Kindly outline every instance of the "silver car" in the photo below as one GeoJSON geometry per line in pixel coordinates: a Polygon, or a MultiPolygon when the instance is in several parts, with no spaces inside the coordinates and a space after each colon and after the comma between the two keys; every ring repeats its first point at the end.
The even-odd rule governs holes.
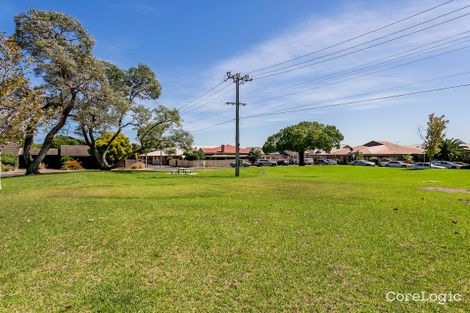
{"type": "Polygon", "coordinates": [[[376,164],[372,162],[365,160],[357,160],[350,162],[349,165],[358,166],[375,166],[376,164]]]}
{"type": "Polygon", "coordinates": [[[266,166],[276,166],[278,165],[274,162],[264,159],[260,159],[255,162],[255,165],[259,167],[266,166]]]}
{"type": "Polygon", "coordinates": [[[386,163],[385,167],[393,167],[406,168],[411,166],[411,164],[406,163],[399,161],[391,161],[387,163],[386,163]]]}
{"type": "Polygon", "coordinates": [[[432,163],[435,165],[442,167],[453,169],[460,169],[461,167],[461,165],[448,161],[433,161],[432,163]]]}
{"type": "Polygon", "coordinates": [[[447,169],[445,168],[446,167],[438,166],[432,163],[431,166],[431,168],[429,162],[421,162],[417,163],[413,164],[414,165],[409,168],[414,169],[430,169],[428,168],[437,169],[447,169]]]}

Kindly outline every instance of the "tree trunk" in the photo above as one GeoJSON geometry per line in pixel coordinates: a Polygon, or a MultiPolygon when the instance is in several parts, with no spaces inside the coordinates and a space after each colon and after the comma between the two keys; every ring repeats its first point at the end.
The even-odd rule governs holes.
{"type": "Polygon", "coordinates": [[[26,130],[26,134],[23,145],[23,158],[26,169],[28,169],[30,166],[32,162],[32,159],[30,153],[31,145],[32,147],[34,137],[33,132],[31,129],[26,130]]]}
{"type": "Polygon", "coordinates": [[[92,145],[94,144],[89,144],[89,145],[91,152],[95,159],[98,165],[101,170],[110,170],[111,168],[106,159],[106,154],[102,154],[92,145]]]}
{"type": "Polygon", "coordinates": [[[89,146],[91,153],[94,157],[98,165],[101,170],[111,170],[112,167],[109,165],[106,159],[106,155],[109,148],[103,153],[100,153],[96,148],[96,142],[93,133],[93,131],[89,126],[86,130],[86,126],[81,125],[81,130],[86,144],[89,146]]]}
{"type": "MultiPolygon", "coordinates": [[[[40,150],[38,154],[31,163],[29,163],[26,169],[26,175],[35,174],[39,174],[39,167],[41,163],[44,159],[49,149],[56,134],[62,129],[66,122],[74,106],[75,101],[76,97],[76,94],[73,94],[70,103],[64,109],[57,123],[49,132],[46,136],[40,150]]],[[[29,148],[27,153],[29,156],[29,148]]]]}
{"type": "Polygon", "coordinates": [[[111,170],[112,166],[110,165],[109,164],[106,159],[106,153],[99,153],[98,151],[98,162],[101,170],[111,170]]]}
{"type": "Polygon", "coordinates": [[[298,151],[299,157],[299,166],[304,166],[305,164],[304,151],[298,151]]]}

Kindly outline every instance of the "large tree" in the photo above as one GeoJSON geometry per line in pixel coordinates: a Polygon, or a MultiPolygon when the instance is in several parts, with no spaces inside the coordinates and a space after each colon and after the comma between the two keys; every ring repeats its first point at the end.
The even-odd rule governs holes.
{"type": "Polygon", "coordinates": [[[262,155],[262,151],[259,150],[261,149],[256,148],[252,148],[249,150],[248,157],[249,161],[253,163],[260,159],[262,155]]]}
{"type": "Polygon", "coordinates": [[[321,149],[329,152],[334,147],[339,147],[340,143],[344,138],[340,131],[334,125],[327,125],[317,122],[308,122],[304,121],[294,125],[286,127],[268,138],[262,149],[265,153],[288,151],[294,151],[299,153],[299,165],[305,165],[304,156],[306,150],[321,149]]]}
{"type": "Polygon", "coordinates": [[[30,61],[24,54],[12,37],[6,37],[0,32],[0,146],[6,143],[21,141],[26,128],[31,124],[35,124],[36,120],[42,113],[42,93],[40,89],[31,87],[27,75],[30,70],[30,61]]]}
{"type": "MultiPolygon", "coordinates": [[[[111,169],[119,160],[114,160],[111,164],[107,156],[108,152],[116,138],[127,128],[133,129],[137,133],[138,144],[129,154],[148,152],[151,149],[158,149],[174,147],[176,145],[185,145],[188,141],[192,142],[192,137],[181,129],[180,117],[178,111],[167,108],[161,105],[152,105],[152,101],[157,99],[161,93],[161,87],[154,72],[147,66],[143,64],[124,70],[108,62],[100,62],[106,74],[104,80],[97,85],[93,91],[83,98],[83,102],[79,107],[75,118],[79,125],[79,131],[95,157],[101,169],[111,169]],[[97,149],[97,138],[105,133],[111,134],[106,144],[97,149]],[[141,102],[147,101],[146,106],[141,102]]],[[[128,155],[122,155],[125,159],[128,155]]]]}
{"type": "Polygon", "coordinates": [[[440,116],[437,116],[433,113],[428,116],[428,118],[426,134],[421,136],[424,142],[424,148],[429,159],[430,167],[435,155],[439,153],[441,144],[444,139],[446,134],[445,135],[446,126],[449,121],[447,121],[444,115],[440,116]]]}
{"type": "Polygon", "coordinates": [[[76,107],[81,97],[86,94],[102,79],[103,73],[101,67],[92,54],[92,49],[94,45],[94,40],[85,30],[77,20],[62,13],[36,10],[32,9],[15,17],[15,31],[14,38],[22,49],[28,53],[33,62],[36,76],[42,80],[42,86],[46,93],[46,99],[43,108],[47,113],[41,117],[44,123],[32,125],[26,129],[26,134],[24,140],[24,157],[27,168],[27,174],[39,173],[38,169],[53,141],[54,137],[64,126],[76,107]],[[35,134],[39,131],[43,132],[45,136],[39,152],[36,157],[31,156],[30,151],[35,134]],[[47,127],[40,128],[43,124],[47,127]]]}

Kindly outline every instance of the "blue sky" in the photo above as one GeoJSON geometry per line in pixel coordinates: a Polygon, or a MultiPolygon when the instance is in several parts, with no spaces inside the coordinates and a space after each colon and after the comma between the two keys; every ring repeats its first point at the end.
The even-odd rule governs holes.
{"type": "MultiPolygon", "coordinates": [[[[163,94],[158,103],[173,107],[181,107],[222,80],[227,70],[247,72],[320,49],[374,29],[438,4],[444,1],[256,1],[182,1],[121,0],[107,1],[40,1],[0,0],[0,32],[13,33],[13,16],[32,7],[40,9],[62,11],[77,18],[96,39],[95,55],[125,68],[144,62],[155,70],[163,87],[163,94]]],[[[470,7],[412,29],[416,30],[456,17],[453,21],[353,54],[266,79],[256,79],[241,87],[241,100],[249,104],[242,108],[242,116],[260,113],[268,113],[306,105],[320,106],[345,101],[363,99],[470,82],[470,57],[467,38],[459,34],[470,30],[470,16],[457,17],[470,12],[470,7]],[[425,60],[418,60],[420,55],[396,61],[395,66],[357,76],[338,75],[339,80],[325,80],[324,84],[307,83],[300,89],[288,89],[297,84],[317,79],[382,59],[424,47],[431,47],[433,42],[443,43],[438,50],[426,50],[422,56],[425,60]],[[444,45],[449,38],[460,40],[444,45]],[[298,91],[286,96],[289,90],[298,91]]],[[[305,120],[335,124],[345,135],[344,143],[355,145],[374,139],[382,139],[405,144],[419,143],[418,128],[424,127],[429,113],[445,114],[450,121],[447,135],[470,142],[470,107],[468,103],[470,88],[461,89],[384,101],[241,120],[241,143],[244,147],[262,145],[267,136],[286,126],[305,120]]],[[[233,108],[222,105],[227,101],[234,101],[234,88],[227,83],[215,97],[204,97],[182,111],[186,130],[197,130],[234,117],[233,108]]],[[[329,53],[377,38],[469,5],[470,0],[457,0],[430,12],[324,52],[329,53]]],[[[194,132],[196,145],[215,145],[234,142],[234,122],[194,132]]]]}

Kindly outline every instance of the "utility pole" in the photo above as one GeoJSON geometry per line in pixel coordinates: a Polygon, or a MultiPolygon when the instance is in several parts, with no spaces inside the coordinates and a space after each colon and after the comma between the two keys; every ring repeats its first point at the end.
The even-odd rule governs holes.
{"type": "Polygon", "coordinates": [[[235,173],[236,178],[239,176],[240,158],[240,147],[239,124],[239,109],[240,105],[247,105],[243,103],[240,103],[239,90],[240,85],[252,80],[249,75],[246,74],[242,76],[240,73],[232,74],[231,72],[227,72],[227,76],[225,80],[232,79],[236,86],[236,103],[230,102],[226,103],[230,105],[235,105],[236,109],[236,124],[235,147],[236,152],[235,173]]]}

